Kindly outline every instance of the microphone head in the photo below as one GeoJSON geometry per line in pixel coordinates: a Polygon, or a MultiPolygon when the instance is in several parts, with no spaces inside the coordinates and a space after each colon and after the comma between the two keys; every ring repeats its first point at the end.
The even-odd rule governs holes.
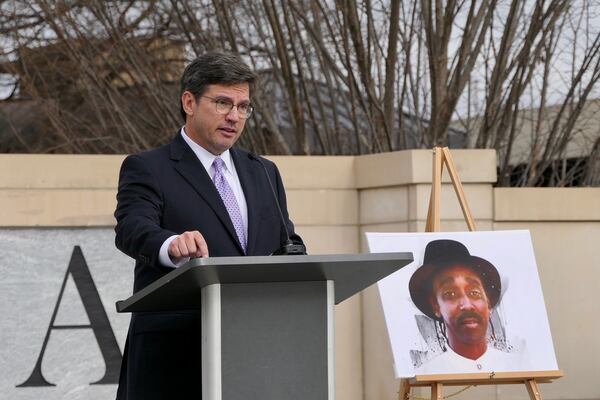
{"type": "Polygon", "coordinates": [[[285,244],[274,252],[273,251],[272,255],[306,255],[306,247],[302,244],[295,244],[290,241],[288,241],[290,242],[285,244]]]}

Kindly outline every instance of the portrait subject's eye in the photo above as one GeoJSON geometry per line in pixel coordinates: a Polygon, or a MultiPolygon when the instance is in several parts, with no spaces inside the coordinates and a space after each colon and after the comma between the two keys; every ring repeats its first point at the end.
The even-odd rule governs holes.
{"type": "Polygon", "coordinates": [[[477,299],[481,299],[483,296],[483,292],[479,289],[471,289],[468,293],[471,298],[477,299]]]}
{"type": "Polygon", "coordinates": [[[456,298],[457,296],[457,295],[456,291],[452,290],[446,290],[442,292],[442,298],[445,300],[451,300],[456,298]]]}
{"type": "Polygon", "coordinates": [[[245,104],[241,104],[237,107],[240,112],[245,114],[246,113],[247,113],[250,106],[249,104],[243,103],[245,104]]]}

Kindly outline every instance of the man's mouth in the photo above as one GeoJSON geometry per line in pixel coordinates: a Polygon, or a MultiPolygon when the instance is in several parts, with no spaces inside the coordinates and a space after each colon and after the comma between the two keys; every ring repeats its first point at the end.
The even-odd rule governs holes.
{"type": "Polygon", "coordinates": [[[481,325],[483,321],[479,315],[472,313],[467,313],[460,316],[459,315],[458,322],[459,324],[468,328],[475,328],[480,325],[481,325]]]}
{"type": "Polygon", "coordinates": [[[238,131],[234,128],[227,126],[221,126],[217,129],[225,133],[230,136],[234,136],[237,132],[238,131]]]}

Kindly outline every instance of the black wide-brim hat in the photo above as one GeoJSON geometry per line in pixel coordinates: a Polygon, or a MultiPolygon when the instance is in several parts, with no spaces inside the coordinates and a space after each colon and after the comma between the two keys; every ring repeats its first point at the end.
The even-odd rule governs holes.
{"type": "Polygon", "coordinates": [[[433,288],[433,275],[449,267],[460,265],[470,268],[480,276],[491,309],[496,306],[501,296],[501,286],[499,272],[490,262],[482,258],[471,255],[465,245],[455,240],[441,239],[429,242],[425,249],[423,265],[414,272],[409,282],[409,290],[412,301],[422,313],[434,319],[437,318],[430,302],[431,295],[433,288]]]}

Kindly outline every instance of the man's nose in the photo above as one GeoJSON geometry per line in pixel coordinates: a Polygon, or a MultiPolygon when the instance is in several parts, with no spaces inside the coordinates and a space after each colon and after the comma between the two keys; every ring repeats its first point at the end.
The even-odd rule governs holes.
{"type": "Polygon", "coordinates": [[[459,306],[461,310],[470,310],[474,308],[473,304],[469,298],[468,296],[464,295],[459,299],[459,306]]]}
{"type": "Polygon", "coordinates": [[[225,116],[227,120],[236,122],[240,120],[240,118],[239,111],[237,106],[233,106],[232,108],[225,116]]]}

